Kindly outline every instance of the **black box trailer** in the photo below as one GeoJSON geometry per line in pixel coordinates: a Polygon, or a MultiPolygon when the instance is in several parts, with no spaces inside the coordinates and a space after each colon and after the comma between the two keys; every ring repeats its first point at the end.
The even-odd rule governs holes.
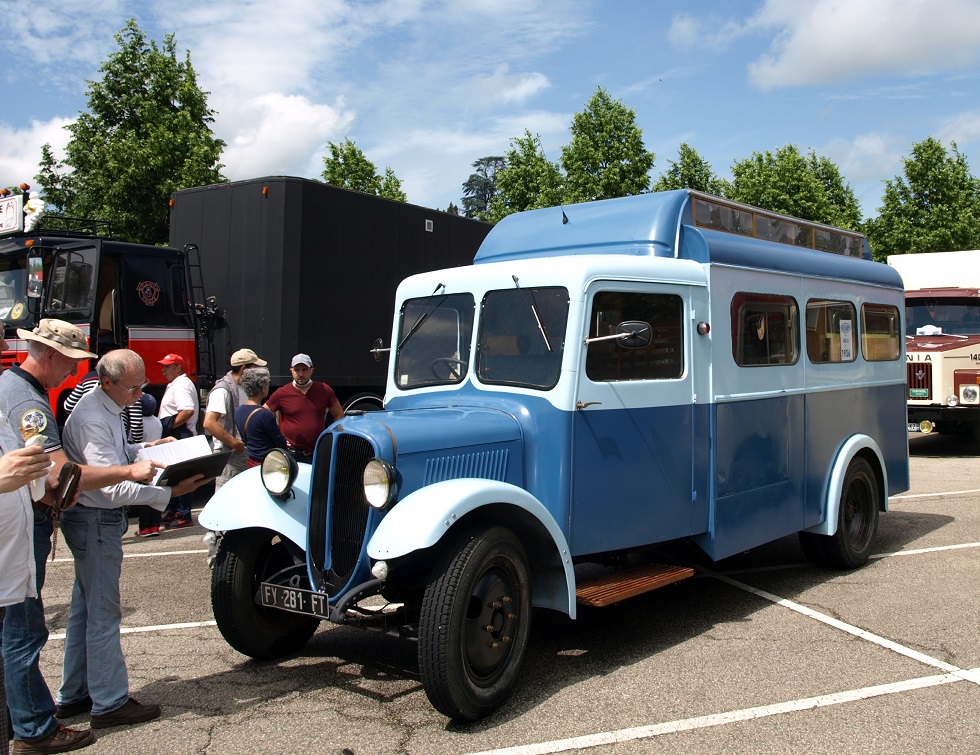
{"type": "Polygon", "coordinates": [[[247,346],[268,362],[276,386],[290,381],[290,357],[299,352],[311,355],[316,377],[331,385],[345,405],[361,394],[383,396],[387,359],[376,360],[370,351],[377,337],[389,343],[396,287],[403,278],[419,272],[469,264],[492,225],[452,214],[348,190],[307,179],[277,176],[179,190],[171,196],[170,246],[180,249],[189,243],[198,246],[205,290],[226,313],[227,326],[214,336],[219,376],[233,351],[247,346]]]}

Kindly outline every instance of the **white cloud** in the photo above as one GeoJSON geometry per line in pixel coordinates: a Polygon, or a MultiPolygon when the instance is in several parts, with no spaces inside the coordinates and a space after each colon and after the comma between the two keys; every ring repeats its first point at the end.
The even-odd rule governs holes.
{"type": "MultiPolygon", "coordinates": [[[[963,113],[941,127],[937,136],[945,146],[954,141],[961,153],[966,146],[980,142],[980,111],[963,113]]],[[[977,166],[971,166],[971,173],[977,174],[977,166]]]]}
{"type": "Polygon", "coordinates": [[[228,143],[221,158],[226,166],[223,173],[233,180],[273,174],[297,175],[301,177],[316,177],[323,169],[315,157],[322,157],[327,141],[339,141],[355,116],[340,101],[332,105],[316,104],[301,96],[267,93],[241,103],[229,103],[230,117],[224,123],[230,129],[226,132],[216,130],[216,134],[228,143]]]}
{"type": "Polygon", "coordinates": [[[0,152],[0,186],[18,185],[22,183],[34,184],[34,177],[38,172],[42,145],[50,143],[56,159],[63,159],[70,134],[64,127],[71,123],[73,119],[57,118],[46,122],[32,121],[27,128],[16,128],[0,121],[0,144],[4,145],[0,152]]]}
{"type": "Polygon", "coordinates": [[[748,28],[775,35],[770,51],[748,65],[750,82],[763,91],[789,86],[837,83],[864,76],[886,73],[917,75],[958,69],[974,65],[980,60],[980,4],[975,0],[862,0],[858,2],[841,2],[837,0],[768,0],[748,24],[748,28]]]}

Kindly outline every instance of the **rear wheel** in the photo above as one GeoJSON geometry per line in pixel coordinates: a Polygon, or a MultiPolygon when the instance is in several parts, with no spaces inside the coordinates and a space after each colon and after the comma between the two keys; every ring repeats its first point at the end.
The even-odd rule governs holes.
{"type": "Polygon", "coordinates": [[[530,586],[527,559],[520,541],[506,528],[494,527],[484,531],[474,530],[453,544],[433,571],[423,597],[419,629],[419,662],[422,681],[429,700],[437,710],[453,719],[472,721],[486,716],[502,704],[510,694],[523,659],[530,626],[530,586]]]}
{"type": "MultiPolygon", "coordinates": [[[[318,619],[264,607],[256,603],[255,597],[261,583],[273,575],[299,563],[279,535],[269,530],[252,528],[225,532],[221,539],[212,573],[212,606],[217,626],[228,643],[239,652],[256,659],[271,660],[293,653],[305,645],[321,623],[318,619]]],[[[308,589],[308,583],[300,586],[308,589]]]]}
{"type": "Polygon", "coordinates": [[[817,562],[845,569],[852,569],[864,564],[870,556],[877,530],[880,502],[879,483],[870,463],[862,457],[856,457],[850,463],[843,483],[838,513],[837,529],[833,535],[826,536],[803,532],[799,533],[801,544],[807,557],[817,562]]]}

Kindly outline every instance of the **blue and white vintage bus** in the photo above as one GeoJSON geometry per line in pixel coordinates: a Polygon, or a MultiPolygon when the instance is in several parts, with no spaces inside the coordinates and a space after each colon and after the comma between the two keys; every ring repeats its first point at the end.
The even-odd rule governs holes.
{"type": "Polygon", "coordinates": [[[353,415],[335,423],[320,437],[312,465],[296,465],[282,449],[222,487],[199,518],[204,526],[223,533],[213,571],[212,598],[217,624],[232,647],[253,658],[275,658],[301,649],[322,620],[385,629],[416,639],[422,683],[433,706],[455,720],[477,720],[500,706],[515,685],[530,629],[532,606],[562,611],[574,619],[578,606],[611,604],[692,575],[691,565],[676,560],[678,542],[692,542],[715,561],[795,532],[810,559],[849,570],[867,561],[887,498],[908,488],[902,280],[893,268],[874,262],[861,235],[682,190],[540,210],[508,216],[491,231],[470,266],[412,276],[398,288],[384,411],[353,415]],[[615,561],[631,566],[585,581],[590,563],[615,561]]]}

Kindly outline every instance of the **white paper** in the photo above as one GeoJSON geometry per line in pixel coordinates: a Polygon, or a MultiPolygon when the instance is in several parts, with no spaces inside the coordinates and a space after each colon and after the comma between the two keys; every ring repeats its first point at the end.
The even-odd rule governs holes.
{"type": "MultiPolygon", "coordinates": [[[[193,458],[210,455],[213,451],[205,435],[197,435],[192,437],[142,448],[137,454],[137,461],[146,459],[160,462],[166,466],[193,458]]],[[[160,469],[154,478],[151,484],[155,484],[164,471],[160,469]]]]}

